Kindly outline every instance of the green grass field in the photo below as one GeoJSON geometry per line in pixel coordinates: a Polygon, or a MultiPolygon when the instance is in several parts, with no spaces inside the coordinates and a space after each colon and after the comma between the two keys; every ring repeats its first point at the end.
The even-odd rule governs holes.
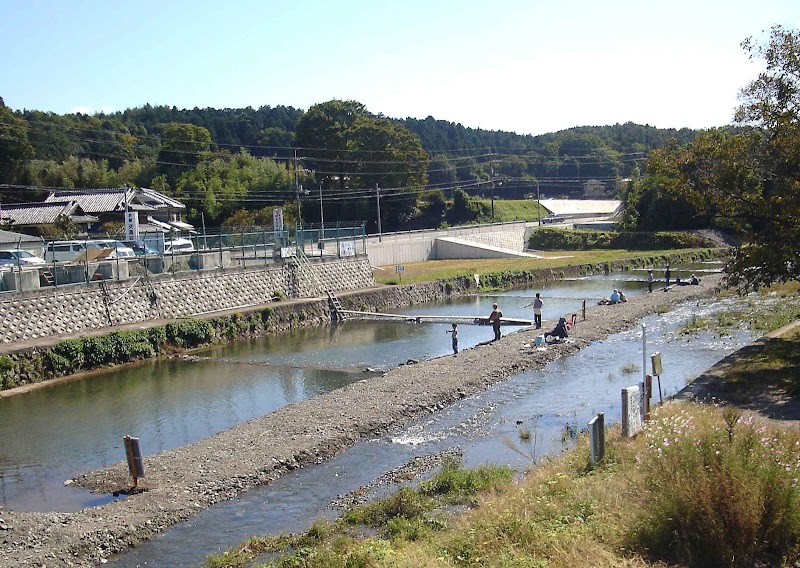
{"type": "MultiPolygon", "coordinates": [[[[543,208],[539,208],[536,200],[501,200],[496,198],[494,201],[495,215],[494,222],[529,221],[537,221],[540,214],[542,219],[549,213],[543,208]]],[[[478,201],[484,204],[488,207],[491,207],[491,199],[479,199],[478,201]]]]}
{"type": "Polygon", "coordinates": [[[373,271],[376,282],[380,284],[406,284],[437,280],[443,280],[455,277],[516,270],[521,271],[545,268],[553,268],[592,263],[602,263],[633,258],[644,258],[691,252],[695,249],[677,249],[673,250],[643,251],[611,250],[577,251],[565,251],[541,253],[545,258],[477,259],[437,260],[404,264],[404,271],[400,279],[393,265],[381,267],[373,271]]]}

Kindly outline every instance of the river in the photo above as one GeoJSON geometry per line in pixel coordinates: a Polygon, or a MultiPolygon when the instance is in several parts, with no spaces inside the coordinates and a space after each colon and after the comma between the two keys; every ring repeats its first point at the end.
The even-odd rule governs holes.
{"type": "MultiPolygon", "coordinates": [[[[163,359],[118,369],[86,379],[57,384],[0,400],[0,504],[8,509],[39,511],[72,511],[112,500],[64,485],[64,481],[79,473],[117,463],[124,458],[122,439],[127,433],[140,437],[145,455],[171,449],[208,436],[296,401],[300,401],[370,375],[368,369],[380,371],[411,359],[426,359],[451,353],[447,324],[413,324],[351,321],[342,325],[306,330],[211,348],[184,358],[163,359]]],[[[552,283],[538,289],[545,301],[545,320],[580,310],[583,299],[593,302],[619,286],[631,294],[644,292],[643,273],[631,272],[552,283]]],[[[508,317],[531,318],[531,309],[523,307],[532,300],[534,290],[517,290],[407,308],[402,314],[488,314],[496,300],[508,317]]],[[[458,331],[462,350],[490,338],[492,331],[488,327],[461,325],[458,331]]],[[[418,445],[413,429],[392,444],[415,452],[418,445]]],[[[712,351],[717,359],[733,346],[712,351]]],[[[714,268],[697,266],[695,272],[714,268]]],[[[391,451],[401,458],[405,452],[391,451]]]]}

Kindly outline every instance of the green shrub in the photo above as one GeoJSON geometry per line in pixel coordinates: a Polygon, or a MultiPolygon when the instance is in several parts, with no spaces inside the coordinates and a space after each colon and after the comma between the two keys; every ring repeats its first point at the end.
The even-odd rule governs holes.
{"type": "Polygon", "coordinates": [[[155,353],[162,353],[167,343],[167,334],[166,329],[163,325],[158,327],[148,328],[145,332],[148,341],[152,347],[155,353]]]}
{"type": "Polygon", "coordinates": [[[14,387],[13,383],[12,374],[15,366],[13,360],[7,356],[0,356],[0,388],[5,389],[14,387]]]}
{"type": "Polygon", "coordinates": [[[758,424],[752,417],[744,418],[735,411],[707,407],[703,413],[688,414],[682,411],[666,419],[657,421],[645,431],[649,451],[640,461],[647,485],[643,497],[646,501],[631,536],[633,547],[658,559],[693,566],[733,566],[782,565],[787,557],[797,561],[800,548],[800,465],[797,448],[800,441],[796,433],[758,424]]]}
{"type": "Polygon", "coordinates": [[[651,250],[687,248],[699,248],[713,246],[709,241],[701,237],[687,233],[669,232],[623,232],[542,228],[532,234],[529,241],[529,248],[547,250],[581,250],[604,249],[651,250]]]}
{"type": "Polygon", "coordinates": [[[428,504],[417,492],[410,488],[404,487],[391,496],[380,499],[347,513],[343,517],[344,521],[353,524],[363,524],[373,527],[382,527],[391,519],[398,517],[410,520],[420,518],[429,508],[428,504]]]}
{"type": "Polygon", "coordinates": [[[106,365],[116,361],[117,359],[116,349],[117,345],[115,341],[107,336],[97,336],[84,338],[83,345],[83,349],[85,364],[89,369],[106,365]]]}
{"type": "Polygon", "coordinates": [[[169,343],[178,347],[187,348],[193,348],[212,343],[214,336],[214,329],[210,322],[203,320],[196,320],[195,319],[169,323],[166,327],[166,333],[169,343]]]}
{"type": "Polygon", "coordinates": [[[61,376],[74,373],[83,369],[85,364],[85,351],[84,338],[62,340],[59,342],[50,350],[44,355],[45,359],[44,363],[46,368],[56,376],[61,376]]]}
{"type": "Polygon", "coordinates": [[[427,495],[434,495],[445,496],[448,501],[459,501],[482,492],[500,488],[512,480],[512,470],[507,466],[485,465],[470,469],[466,469],[456,460],[447,460],[438,474],[430,480],[420,484],[420,492],[427,495]]]}

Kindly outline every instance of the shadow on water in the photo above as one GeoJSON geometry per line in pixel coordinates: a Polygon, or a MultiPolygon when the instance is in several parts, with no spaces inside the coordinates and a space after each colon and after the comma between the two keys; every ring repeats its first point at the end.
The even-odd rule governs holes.
{"type": "MultiPolygon", "coordinates": [[[[249,536],[304,531],[315,519],[335,517],[339,512],[328,507],[338,496],[354,491],[389,470],[401,466],[412,458],[459,447],[466,465],[502,463],[523,469],[539,458],[563,451],[565,433],[580,431],[597,412],[604,412],[609,422],[618,421],[621,414],[620,389],[642,381],[642,347],[641,328],[636,328],[595,343],[570,357],[553,362],[541,370],[523,373],[381,438],[358,444],[331,461],[291,473],[270,485],[255,489],[234,500],[213,506],[201,514],[113,560],[112,564],[125,568],[145,565],[186,566],[200,565],[208,554],[221,552],[249,536]],[[531,433],[530,441],[524,441],[519,433],[523,428],[531,433]]],[[[681,326],[694,318],[707,316],[736,301],[684,305],[669,313],[644,319],[648,336],[647,353],[661,351],[664,363],[661,385],[665,398],[679,391],[687,381],[752,339],[747,330],[730,337],[717,337],[709,333],[689,338],[680,333],[681,326]]]]}
{"type": "MultiPolygon", "coordinates": [[[[21,511],[71,511],[99,504],[96,495],[63,484],[77,474],[114,464],[124,459],[123,436],[139,436],[145,455],[186,445],[291,403],[303,400],[370,376],[365,370],[391,368],[410,359],[428,359],[452,353],[446,324],[408,324],[371,321],[304,330],[207,349],[191,357],[158,360],[88,378],[39,389],[23,395],[0,399],[0,506],[21,511]]],[[[593,302],[620,286],[632,295],[643,292],[645,285],[633,271],[570,281],[549,282],[538,288],[545,301],[545,319],[580,311],[583,299],[593,302]]],[[[524,306],[533,300],[534,290],[517,290],[415,306],[396,313],[420,315],[487,315],[496,300],[508,317],[531,319],[533,310],[524,306]]],[[[492,337],[490,327],[462,325],[458,331],[461,349],[471,347],[492,337]]]]}

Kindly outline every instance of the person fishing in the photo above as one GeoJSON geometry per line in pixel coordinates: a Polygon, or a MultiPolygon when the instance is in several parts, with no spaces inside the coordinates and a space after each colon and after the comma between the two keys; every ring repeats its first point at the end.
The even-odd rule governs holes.
{"type": "Polygon", "coordinates": [[[452,323],[452,330],[446,330],[446,333],[452,333],[452,347],[454,355],[458,354],[458,323],[452,323]]]}
{"type": "Polygon", "coordinates": [[[494,333],[494,341],[499,340],[501,336],[500,325],[501,327],[501,319],[503,316],[502,312],[499,308],[497,303],[493,303],[493,309],[487,319],[491,323],[494,333]]]}
{"type": "Polygon", "coordinates": [[[540,329],[542,325],[542,315],[543,301],[541,300],[540,293],[537,292],[535,295],[535,299],[530,303],[524,306],[525,308],[533,306],[534,316],[534,321],[535,329],[540,329]]]}

